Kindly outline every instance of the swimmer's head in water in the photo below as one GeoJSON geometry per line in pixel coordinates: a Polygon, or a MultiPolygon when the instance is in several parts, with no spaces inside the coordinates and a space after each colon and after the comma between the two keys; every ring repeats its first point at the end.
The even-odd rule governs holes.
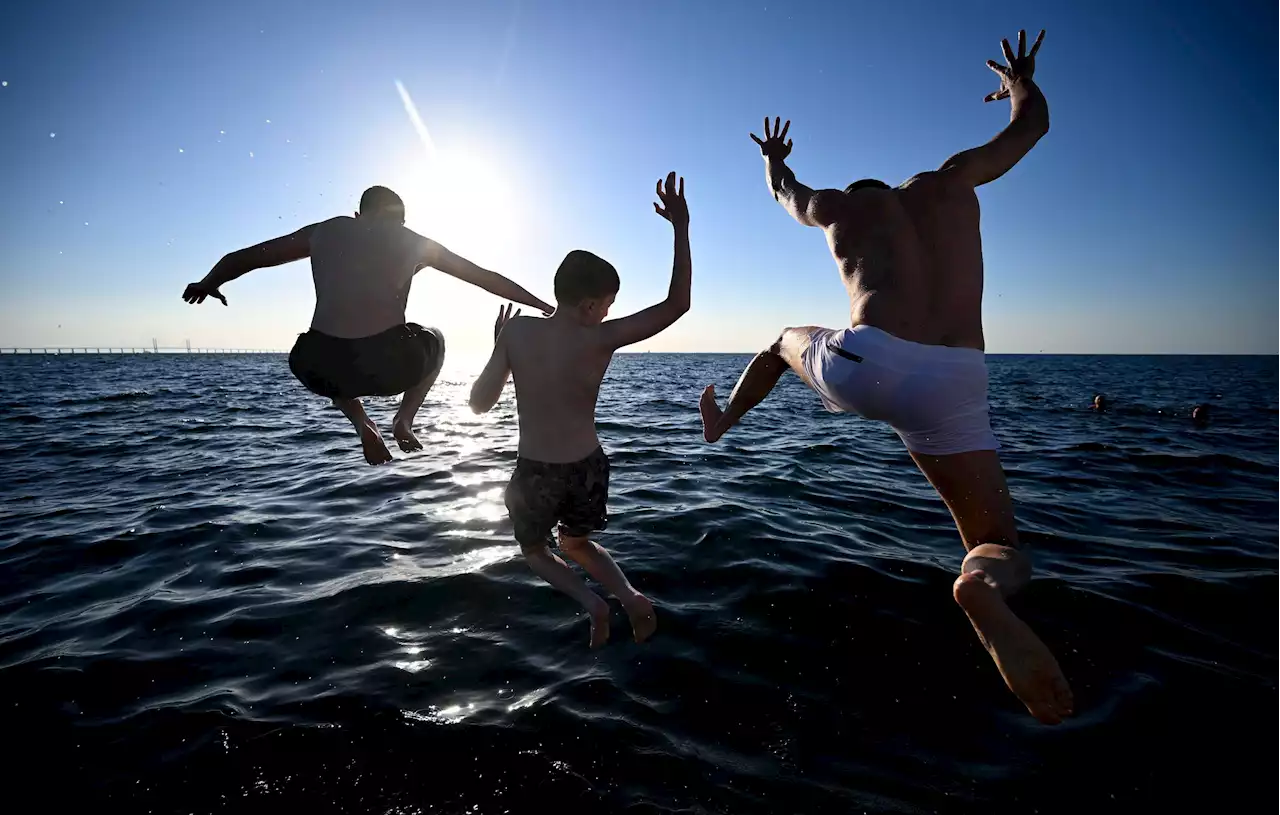
{"type": "Polygon", "coordinates": [[[1192,419],[1198,423],[1205,423],[1209,420],[1211,407],[1208,403],[1203,403],[1195,406],[1192,412],[1192,419]]]}
{"type": "Polygon", "coordinates": [[[557,270],[554,281],[554,291],[558,306],[572,311],[583,321],[589,324],[597,324],[605,319],[620,287],[619,277],[614,267],[606,261],[592,253],[582,250],[573,250],[567,254],[557,270]]]}
{"type": "Polygon", "coordinates": [[[1093,399],[1092,407],[1096,410],[1104,410],[1108,404],[1105,396],[1101,394],[1097,394],[1093,399]]]}
{"type": "Polygon", "coordinates": [[[356,217],[378,217],[395,219],[402,224],[405,218],[405,204],[399,195],[388,188],[381,186],[374,186],[367,189],[360,198],[360,207],[356,217]]]}
{"type": "Polygon", "coordinates": [[[847,195],[863,189],[871,189],[888,190],[892,188],[884,182],[874,179],[862,179],[847,186],[844,191],[847,195]]]}

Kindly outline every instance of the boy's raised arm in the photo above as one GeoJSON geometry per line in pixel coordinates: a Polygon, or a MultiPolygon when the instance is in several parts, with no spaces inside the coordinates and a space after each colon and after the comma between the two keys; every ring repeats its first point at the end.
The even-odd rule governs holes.
{"type": "Polygon", "coordinates": [[[667,297],[658,304],[626,317],[604,322],[601,326],[601,337],[605,345],[614,349],[640,342],[657,334],[671,325],[690,309],[691,301],[691,255],[689,241],[689,213],[684,195],[684,180],[680,178],[678,184],[675,172],[670,172],[666,179],[665,190],[662,179],[658,180],[656,192],[661,204],[654,203],[655,211],[671,223],[674,233],[674,256],[671,280],[667,297]]]}
{"type": "Polygon", "coordinates": [[[507,334],[503,329],[513,317],[520,317],[520,309],[512,315],[512,306],[509,302],[504,310],[500,305],[494,328],[495,344],[490,359],[471,389],[469,400],[469,405],[475,414],[479,414],[487,412],[492,409],[500,397],[510,373],[510,365],[507,353],[507,334]]]}

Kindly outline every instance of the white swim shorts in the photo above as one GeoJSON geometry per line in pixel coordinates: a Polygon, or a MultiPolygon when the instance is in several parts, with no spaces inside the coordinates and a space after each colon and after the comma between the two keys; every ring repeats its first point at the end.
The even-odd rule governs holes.
{"type": "Polygon", "coordinates": [[[981,450],[999,450],[999,444],[991,428],[987,395],[988,375],[983,350],[929,345],[905,341],[877,328],[863,325],[848,329],[815,331],[803,360],[806,373],[828,411],[854,413],[865,418],[889,423],[910,451],[931,455],[944,455],[981,450]]]}

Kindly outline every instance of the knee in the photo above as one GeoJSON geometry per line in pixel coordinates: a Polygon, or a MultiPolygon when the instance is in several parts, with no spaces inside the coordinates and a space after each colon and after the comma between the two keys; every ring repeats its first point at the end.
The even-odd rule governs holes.
{"type": "Polygon", "coordinates": [[[529,543],[521,542],[520,544],[522,555],[527,559],[551,553],[547,541],[540,540],[538,541],[529,543]]]}
{"type": "Polygon", "coordinates": [[[559,548],[566,553],[580,552],[590,547],[591,543],[590,539],[585,536],[571,536],[562,531],[558,531],[558,536],[559,548]]]}
{"type": "Polygon", "coordinates": [[[794,350],[798,345],[796,336],[797,332],[807,337],[808,335],[807,330],[793,327],[784,328],[772,345],[765,352],[785,359],[786,352],[789,346],[794,350]]]}

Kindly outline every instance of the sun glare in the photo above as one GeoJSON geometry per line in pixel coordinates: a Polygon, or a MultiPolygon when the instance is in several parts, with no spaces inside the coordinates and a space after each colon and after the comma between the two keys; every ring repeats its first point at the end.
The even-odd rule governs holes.
{"type": "Polygon", "coordinates": [[[424,161],[416,177],[406,186],[409,226],[456,252],[480,263],[496,263],[503,259],[506,249],[514,244],[519,231],[520,215],[513,190],[493,163],[480,154],[462,150],[439,150],[433,159],[424,161]]]}

